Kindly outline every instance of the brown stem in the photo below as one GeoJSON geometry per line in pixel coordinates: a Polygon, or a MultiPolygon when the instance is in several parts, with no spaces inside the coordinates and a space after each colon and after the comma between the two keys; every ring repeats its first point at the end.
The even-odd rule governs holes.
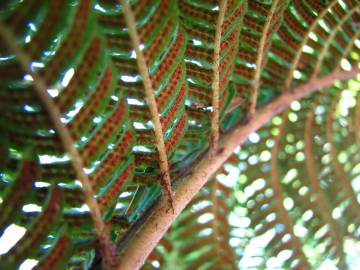
{"type": "Polygon", "coordinates": [[[219,68],[220,62],[220,51],[221,43],[222,27],[224,19],[227,6],[227,0],[221,0],[220,5],[219,12],[217,20],[215,37],[214,42],[213,70],[212,93],[212,105],[213,109],[211,125],[211,146],[215,153],[217,149],[218,145],[219,135],[219,104],[220,72],[219,68]]]}
{"type": "MultiPolygon", "coordinates": [[[[351,209],[354,209],[354,212],[359,213],[360,211],[360,205],[357,199],[357,196],[353,189],[351,185],[351,181],[343,167],[338,160],[338,151],[336,145],[334,141],[334,128],[333,123],[335,122],[335,118],[336,106],[338,105],[340,94],[335,98],[331,106],[326,118],[326,132],[327,142],[330,146],[330,150],[331,160],[337,181],[339,181],[342,187],[346,193],[351,202],[351,209]]],[[[359,218],[356,220],[359,221],[359,218]]],[[[356,137],[355,140],[356,143],[356,137]]]]}
{"type": "Polygon", "coordinates": [[[144,55],[140,47],[140,39],[135,26],[135,20],[134,15],[129,5],[126,0],[119,0],[123,7],[123,12],[128,29],[129,33],[136,55],[136,60],[140,75],[141,75],[143,83],[145,90],[146,97],[148,105],[151,115],[151,119],[154,126],[156,144],[159,154],[159,162],[160,168],[162,175],[162,186],[164,191],[164,195],[166,196],[171,208],[173,208],[173,197],[171,189],[171,181],[170,177],[168,161],[162,128],[156,101],[153,92],[152,84],[145,59],[144,55]]]}
{"type": "Polygon", "coordinates": [[[322,10],[307,29],[308,30],[304,33],[304,37],[301,42],[296,51],[295,56],[290,64],[290,68],[284,86],[285,84],[284,89],[285,91],[289,91],[293,78],[293,74],[295,70],[296,70],[302,54],[302,50],[307,43],[310,37],[310,33],[314,31],[319,25],[318,23],[323,19],[331,8],[338,4],[338,0],[332,0],[327,6],[327,7],[322,10]]]}
{"type": "MultiPolygon", "coordinates": [[[[341,69],[337,68],[335,68],[331,74],[326,76],[319,80],[314,78],[308,82],[295,88],[291,91],[298,91],[303,87],[315,87],[310,84],[316,83],[321,81],[325,85],[329,86],[328,82],[325,80],[329,80],[329,81],[333,80],[332,82],[336,80],[345,80],[356,76],[359,72],[359,68],[355,68],[349,71],[345,72],[341,71],[341,69]]],[[[226,111],[226,114],[228,114],[243,104],[243,99],[241,98],[235,98],[231,103],[226,111]]],[[[285,92],[289,92],[289,90],[286,90],[286,85],[284,89],[285,92]]],[[[320,87],[320,85],[318,89],[322,88],[320,87]]]]}
{"type": "Polygon", "coordinates": [[[345,80],[353,77],[360,73],[360,69],[357,68],[350,71],[335,72],[329,75],[319,79],[315,79],[294,89],[294,91],[284,92],[277,98],[256,112],[246,125],[239,125],[235,127],[221,138],[219,142],[219,146],[217,155],[212,155],[209,150],[200,161],[189,171],[185,177],[177,182],[174,188],[174,208],[175,214],[168,213],[167,208],[167,201],[161,197],[152,208],[150,213],[147,219],[141,219],[141,224],[134,224],[134,230],[130,230],[127,234],[128,238],[120,257],[120,263],[117,269],[139,269],[143,264],[147,257],[168,229],[176,217],[185,207],[206,182],[233,153],[236,147],[237,147],[246,141],[249,134],[256,131],[274,116],[278,114],[288,107],[292,102],[320,89],[331,86],[335,80],[345,80]]]}
{"type": "Polygon", "coordinates": [[[8,28],[0,22],[0,35],[3,41],[15,55],[17,60],[24,71],[31,75],[33,79],[34,90],[39,97],[48,113],[50,118],[54,125],[56,131],[66,151],[70,157],[77,179],[81,182],[83,191],[85,196],[85,201],[89,208],[96,232],[98,236],[104,258],[111,259],[111,242],[108,231],[103,220],[99,206],[96,199],[95,199],[91,183],[83,168],[83,163],[80,154],[74,146],[74,143],[70,133],[66,126],[60,121],[61,114],[57,106],[53,100],[48,94],[46,84],[38,74],[30,69],[31,60],[27,54],[17,42],[16,38],[8,28]]]}
{"type": "MultiPolygon", "coordinates": [[[[353,120],[353,122],[355,133],[355,140],[359,148],[360,146],[360,105],[357,105],[355,109],[355,116],[353,120]]],[[[357,104],[360,104],[360,94],[359,97],[357,99],[357,104]]]]}
{"type": "Polygon", "coordinates": [[[260,77],[262,68],[262,64],[264,60],[264,56],[266,44],[268,38],[268,34],[273,17],[275,11],[278,6],[280,0],[275,0],[272,4],[271,8],[267,17],[261,37],[258,50],[256,63],[256,67],[253,84],[250,90],[250,98],[249,113],[249,117],[251,118],[255,112],[257,103],[258,89],[260,85],[260,77]]]}
{"type": "MultiPolygon", "coordinates": [[[[342,58],[347,58],[349,54],[353,48],[355,45],[356,47],[355,41],[360,38],[360,27],[354,35],[353,35],[351,39],[343,50],[342,53],[342,58]]],[[[341,58],[336,65],[335,70],[340,70],[341,68],[341,58]]]]}
{"type": "Polygon", "coordinates": [[[220,245],[220,234],[217,221],[218,212],[216,212],[220,210],[216,207],[218,203],[218,199],[217,194],[219,184],[217,178],[216,180],[216,176],[214,176],[213,179],[213,184],[211,188],[211,200],[212,204],[211,207],[211,211],[213,215],[213,219],[211,223],[212,224],[211,228],[212,227],[215,245],[215,249],[216,255],[219,259],[221,258],[220,245]]]}
{"type": "Polygon", "coordinates": [[[305,161],[306,169],[311,187],[313,192],[316,196],[316,201],[319,207],[320,211],[320,217],[329,225],[330,235],[332,236],[334,245],[335,243],[336,253],[340,258],[343,251],[343,241],[340,228],[336,221],[332,218],[331,214],[332,210],[326,197],[325,196],[324,191],[320,184],[319,173],[317,167],[318,163],[316,159],[314,145],[314,138],[315,134],[313,133],[315,121],[315,113],[313,109],[308,112],[307,118],[305,123],[304,136],[305,145],[304,149],[305,155],[305,161]]]}
{"type": "Polygon", "coordinates": [[[282,138],[284,137],[287,121],[287,117],[288,113],[286,111],[282,116],[282,120],[281,124],[279,128],[279,133],[274,139],[274,145],[271,152],[271,163],[270,180],[270,184],[274,193],[274,198],[277,209],[277,213],[279,214],[279,218],[284,225],[286,232],[290,234],[292,239],[292,245],[295,251],[298,255],[300,260],[301,267],[304,269],[308,269],[309,265],[305,255],[302,250],[302,244],[298,237],[295,234],[293,230],[294,225],[292,220],[288,213],[283,204],[283,197],[284,191],[281,182],[281,178],[278,167],[278,163],[279,153],[281,148],[282,138]]]}
{"type": "Polygon", "coordinates": [[[357,12],[358,12],[359,7],[357,4],[356,6],[349,10],[343,18],[339,21],[335,27],[331,29],[331,33],[329,37],[326,40],[325,44],[322,48],[320,53],[317,57],[316,65],[312,73],[312,79],[318,76],[325,57],[327,52],[329,51],[329,48],[336,36],[339,32],[338,32],[348,20],[352,16],[357,12]]]}

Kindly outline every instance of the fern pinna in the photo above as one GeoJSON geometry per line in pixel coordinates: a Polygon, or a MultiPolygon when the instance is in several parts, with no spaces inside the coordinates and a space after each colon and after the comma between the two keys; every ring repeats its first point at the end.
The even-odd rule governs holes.
{"type": "Polygon", "coordinates": [[[168,0],[121,1],[87,0],[4,0],[0,5],[0,138],[0,217],[1,267],[5,269],[138,269],[161,236],[155,228],[150,242],[142,241],[141,235],[156,214],[166,216],[167,228],[193,196],[191,202],[151,254],[143,268],[184,269],[273,268],[316,269],[326,262],[342,269],[354,267],[347,254],[347,243],[356,243],[359,237],[358,132],[360,115],[358,91],[360,87],[355,78],[359,72],[360,3],[355,0],[314,1],[310,0],[168,0]],[[173,212],[167,207],[162,208],[161,189],[174,201],[173,212]],[[5,243],[16,231],[18,235],[14,243],[5,243]],[[291,103],[316,90],[322,90],[302,100],[291,103]],[[281,116],[272,117],[291,105],[281,116]],[[212,174],[204,188],[194,195],[212,174]],[[250,133],[250,141],[243,142],[250,133]],[[191,240],[200,237],[196,244],[191,240]],[[189,187],[196,182],[199,187],[189,187]]]}

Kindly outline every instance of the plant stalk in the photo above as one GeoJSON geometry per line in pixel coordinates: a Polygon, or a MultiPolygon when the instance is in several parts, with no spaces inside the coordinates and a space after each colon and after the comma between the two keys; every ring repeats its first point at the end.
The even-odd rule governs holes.
{"type": "Polygon", "coordinates": [[[47,87],[45,83],[38,74],[30,69],[31,60],[29,56],[17,42],[16,38],[10,30],[0,22],[0,36],[4,42],[15,55],[22,69],[33,78],[33,82],[34,90],[40,99],[51,120],[58,135],[66,151],[70,157],[77,179],[81,182],[86,204],[88,205],[93,222],[100,244],[105,263],[105,270],[110,261],[114,250],[114,246],[110,239],[108,230],[102,218],[101,210],[97,201],[94,196],[92,185],[86,173],[85,173],[82,159],[78,151],[74,146],[74,142],[68,129],[61,121],[61,114],[56,104],[47,91],[47,87]]]}
{"type": "Polygon", "coordinates": [[[159,165],[162,175],[161,183],[163,190],[168,202],[169,206],[173,209],[173,196],[171,188],[171,183],[168,160],[161,122],[155,97],[153,91],[151,79],[148,70],[144,55],[140,47],[141,42],[135,26],[135,18],[130,6],[126,0],[119,0],[123,7],[123,13],[125,20],[129,33],[136,55],[136,60],[139,72],[141,76],[143,83],[145,91],[146,98],[150,112],[155,134],[156,146],[158,150],[159,156],[159,165]]]}
{"type": "Polygon", "coordinates": [[[249,134],[255,132],[274,116],[280,113],[291,105],[293,101],[299,100],[305,96],[323,88],[329,87],[337,80],[345,80],[356,76],[360,73],[360,69],[358,68],[348,71],[337,71],[327,76],[313,80],[296,88],[291,91],[284,92],[277,98],[255,112],[254,117],[249,120],[245,125],[238,125],[220,138],[219,147],[215,156],[209,150],[200,161],[188,173],[184,178],[176,182],[174,186],[174,198],[173,205],[175,214],[169,213],[167,209],[168,202],[161,197],[151,209],[151,212],[146,219],[140,219],[141,224],[135,223],[129,230],[127,234],[127,243],[124,244],[124,249],[120,255],[120,263],[117,270],[135,269],[139,269],[144,263],[150,253],[169,228],[177,216],[186,206],[205,184],[208,180],[233,153],[236,148],[247,140],[249,134]]]}
{"type": "Polygon", "coordinates": [[[214,42],[213,69],[212,94],[212,105],[213,109],[211,123],[211,133],[210,140],[213,153],[217,150],[219,138],[219,99],[220,93],[219,95],[220,89],[220,54],[221,44],[222,26],[224,21],[225,13],[227,6],[227,0],[221,0],[220,5],[219,12],[217,20],[215,37],[214,42]]]}

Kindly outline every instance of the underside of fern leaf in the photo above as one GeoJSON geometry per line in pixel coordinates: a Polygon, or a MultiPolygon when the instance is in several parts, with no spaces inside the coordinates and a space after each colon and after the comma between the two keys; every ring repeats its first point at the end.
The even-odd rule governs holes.
{"type": "Polygon", "coordinates": [[[359,265],[359,247],[360,202],[359,197],[360,97],[359,70],[360,48],[360,2],[353,0],[314,1],[310,0],[146,0],[112,1],[98,0],[4,0],[0,4],[0,264],[2,269],[161,269],[319,269],[330,265],[339,269],[356,269],[359,265]],[[169,211],[169,197],[172,201],[173,211],[169,211]]]}

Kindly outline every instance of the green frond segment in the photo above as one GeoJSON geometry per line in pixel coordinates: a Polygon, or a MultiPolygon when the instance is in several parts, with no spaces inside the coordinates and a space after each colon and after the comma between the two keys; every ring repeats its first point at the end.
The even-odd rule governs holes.
{"type": "MultiPolygon", "coordinates": [[[[4,192],[1,197],[2,197],[1,211],[0,218],[0,231],[4,231],[8,225],[12,223],[16,218],[21,210],[23,205],[28,199],[32,194],[33,190],[32,189],[33,182],[39,177],[40,173],[40,169],[38,163],[35,161],[31,160],[31,156],[25,158],[22,162],[20,170],[18,174],[11,185],[7,185],[4,187],[4,192]],[[19,192],[20,189],[24,192],[19,192]]],[[[8,180],[12,180],[9,176],[8,180]]]]}
{"type": "Polygon", "coordinates": [[[289,6],[284,15],[284,20],[279,29],[277,35],[272,44],[269,53],[269,59],[263,75],[263,82],[266,87],[272,89],[276,92],[284,86],[290,88],[293,82],[297,85],[306,81],[311,77],[314,68],[319,60],[319,56],[326,43],[329,42],[325,58],[322,65],[322,75],[329,74],[337,66],[339,61],[346,56],[342,54],[346,51],[346,47],[356,33],[358,31],[353,22],[357,16],[355,11],[360,7],[353,0],[340,1],[336,0],[326,1],[296,0],[298,1],[290,1],[289,6]],[[331,37],[334,32],[336,32],[335,37],[331,37]]]}
{"type": "MultiPolygon", "coordinates": [[[[253,85],[255,77],[255,73],[258,68],[256,63],[261,63],[261,68],[269,61],[267,56],[268,50],[272,43],[272,36],[276,34],[282,22],[284,12],[287,11],[287,6],[290,1],[273,1],[274,3],[270,1],[262,3],[262,1],[248,1],[248,7],[244,17],[239,39],[240,40],[236,56],[234,73],[232,77],[232,81],[237,94],[248,98],[249,90],[253,85]],[[261,45],[264,46],[262,55],[258,54],[261,45]],[[261,44],[261,40],[264,35],[264,44],[261,44]],[[262,57],[262,59],[258,59],[258,57],[262,57]],[[272,18],[268,19],[269,15],[272,18]]],[[[261,93],[259,97],[260,104],[269,100],[271,96],[265,96],[261,93]]]]}
{"type": "MultiPolygon", "coordinates": [[[[88,175],[94,188],[94,192],[105,219],[111,219],[118,211],[123,212],[131,198],[123,202],[119,197],[126,183],[130,182],[134,173],[133,142],[133,132],[126,102],[125,90],[119,86],[116,68],[107,53],[106,42],[99,28],[93,2],[89,1],[28,1],[16,5],[17,1],[9,1],[1,9],[1,21],[12,30],[22,47],[32,60],[30,68],[42,78],[48,87],[47,92],[54,100],[62,115],[61,120],[69,131],[82,158],[85,171],[88,175]]],[[[71,163],[63,148],[49,117],[32,86],[32,77],[23,71],[9,49],[1,42],[0,74],[1,78],[0,105],[2,112],[0,116],[0,124],[6,143],[8,159],[1,172],[1,185],[8,193],[2,196],[4,209],[1,221],[2,230],[14,223],[30,232],[42,231],[42,236],[34,242],[34,236],[23,236],[25,248],[20,242],[3,257],[2,261],[10,267],[20,264],[26,256],[40,261],[39,266],[44,268],[49,265],[59,269],[72,264],[73,246],[80,252],[93,248],[97,245],[90,215],[84,201],[81,186],[75,177],[71,163]],[[57,206],[58,215],[55,210],[46,214],[44,200],[49,196],[54,196],[53,190],[60,194],[63,207],[57,206]],[[40,164],[29,163],[24,155],[29,147],[40,164]],[[38,215],[47,219],[31,228],[31,221],[38,215]],[[68,236],[58,234],[57,223],[67,227],[68,236]],[[33,241],[35,255],[27,252],[29,243],[33,241]],[[40,212],[23,212],[26,204],[40,212]],[[57,215],[61,216],[50,232],[45,228],[52,225],[57,215]],[[13,170],[23,164],[18,179],[14,174],[13,170]],[[91,245],[79,245],[83,240],[90,241],[91,245]]]]}
{"type": "MultiPolygon", "coordinates": [[[[180,25],[176,1],[140,1],[131,6],[136,20],[136,27],[139,34],[141,45],[149,71],[163,129],[165,144],[169,157],[173,156],[176,146],[185,133],[187,125],[187,117],[185,111],[185,103],[187,88],[185,77],[185,66],[183,62],[187,39],[185,34],[180,25]]],[[[135,133],[135,139],[133,149],[136,167],[134,181],[143,181],[151,174],[154,181],[159,173],[157,164],[158,156],[154,142],[154,133],[149,110],[146,100],[142,82],[136,65],[136,54],[132,46],[124,20],[121,6],[115,1],[99,1],[94,5],[98,15],[98,20],[107,43],[107,53],[111,58],[118,72],[117,85],[124,91],[130,112],[130,120],[135,133]]]]}
{"type": "MultiPolygon", "coordinates": [[[[212,110],[211,101],[212,94],[211,87],[213,73],[212,68],[216,22],[219,11],[219,4],[215,1],[203,2],[205,1],[179,1],[178,5],[179,7],[181,23],[188,36],[188,41],[184,60],[186,64],[186,78],[188,86],[188,96],[185,104],[189,118],[188,122],[189,126],[183,144],[185,149],[194,148],[203,149],[208,142],[208,134],[210,130],[211,114],[212,110]]],[[[247,5],[247,1],[229,1],[227,7],[222,29],[220,49],[220,80],[219,99],[220,117],[222,118],[233,96],[232,91],[228,91],[228,87],[234,67],[234,61],[239,44],[239,35],[245,10],[247,5]]]]}

